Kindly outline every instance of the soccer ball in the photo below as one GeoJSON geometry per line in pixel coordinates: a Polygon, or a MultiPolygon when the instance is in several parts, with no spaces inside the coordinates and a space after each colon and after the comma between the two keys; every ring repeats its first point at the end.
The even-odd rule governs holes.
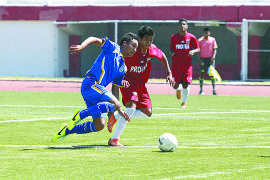
{"type": "Polygon", "coordinates": [[[177,139],[173,134],[169,133],[165,133],[161,135],[158,140],[158,146],[161,151],[168,152],[173,152],[176,148],[178,144],[177,139]]]}

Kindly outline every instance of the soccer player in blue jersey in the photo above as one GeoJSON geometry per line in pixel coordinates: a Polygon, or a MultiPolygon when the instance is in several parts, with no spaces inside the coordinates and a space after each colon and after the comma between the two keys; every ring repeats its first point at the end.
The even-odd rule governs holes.
{"type": "Polygon", "coordinates": [[[104,128],[106,121],[106,113],[111,112],[118,111],[120,115],[130,122],[129,116],[121,109],[121,104],[113,94],[105,88],[111,82],[115,85],[121,87],[125,87],[129,86],[129,83],[123,79],[127,69],[124,61],[125,57],[131,57],[135,53],[138,46],[138,38],[136,34],[130,32],[123,36],[119,45],[111,41],[106,37],[101,38],[93,37],[88,38],[80,45],[74,45],[70,47],[70,53],[74,54],[78,53],[89,45],[94,44],[101,47],[102,51],[91,68],[86,74],[81,86],[81,93],[88,109],[80,110],[76,110],[73,117],[68,124],[63,124],[58,132],[54,135],[52,140],[53,142],[59,139],[63,138],[67,135],[75,133],[77,134],[81,134],[100,131],[104,128]],[[79,122],[89,116],[92,116],[93,121],[89,121],[79,124],[79,122]]]}

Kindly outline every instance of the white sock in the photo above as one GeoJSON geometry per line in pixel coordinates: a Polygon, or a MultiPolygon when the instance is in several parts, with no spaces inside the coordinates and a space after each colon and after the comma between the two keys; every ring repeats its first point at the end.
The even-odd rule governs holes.
{"type": "Polygon", "coordinates": [[[190,89],[188,86],[187,88],[183,88],[182,94],[183,96],[183,103],[187,103],[187,101],[189,94],[189,89],[190,89]]]}
{"type": "MultiPolygon", "coordinates": [[[[150,118],[140,110],[138,109],[137,108],[132,117],[132,119],[143,119],[150,118]]],[[[118,111],[115,111],[114,114],[115,119],[117,120],[122,116],[120,115],[119,115],[118,111]]]]}
{"type": "Polygon", "coordinates": [[[145,119],[150,117],[148,116],[140,110],[138,109],[137,108],[133,115],[132,119],[145,119]]]}
{"type": "MultiPolygon", "coordinates": [[[[113,137],[113,139],[120,139],[120,137],[124,130],[128,121],[126,121],[123,117],[118,114],[120,116],[118,120],[118,121],[113,137]]],[[[132,118],[135,111],[135,109],[133,108],[126,108],[126,111],[125,112],[129,115],[130,119],[132,118]]]]}
{"type": "Polygon", "coordinates": [[[122,116],[120,115],[119,115],[118,111],[115,111],[113,114],[116,120],[117,120],[122,116]]]}

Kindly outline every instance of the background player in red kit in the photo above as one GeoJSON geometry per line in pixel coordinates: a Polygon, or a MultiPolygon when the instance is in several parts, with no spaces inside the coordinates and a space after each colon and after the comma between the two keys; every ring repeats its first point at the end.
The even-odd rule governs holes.
{"type": "Polygon", "coordinates": [[[181,87],[178,85],[182,84],[183,90],[183,98],[181,106],[182,108],[186,108],[187,104],[187,101],[189,93],[189,85],[192,81],[192,56],[200,51],[196,37],[192,34],[187,32],[188,27],[187,20],[183,18],[181,20],[180,18],[178,25],[179,33],[175,34],[171,36],[171,42],[170,46],[172,61],[172,75],[175,81],[174,89],[178,89],[177,90],[176,94],[178,99],[181,99],[181,87]]]}
{"type": "MultiPolygon", "coordinates": [[[[151,68],[151,58],[155,57],[162,62],[166,70],[167,74],[166,80],[173,86],[175,83],[172,77],[171,71],[169,66],[168,61],[164,53],[153,44],[152,44],[154,37],[154,32],[152,28],[148,26],[142,26],[139,30],[138,34],[139,38],[139,46],[135,54],[130,58],[125,58],[125,63],[127,67],[127,71],[124,79],[129,82],[130,86],[126,88],[121,88],[123,102],[126,107],[126,111],[125,112],[129,115],[130,119],[144,119],[150,117],[152,114],[152,107],[150,98],[145,84],[148,80],[151,68]]],[[[121,135],[127,123],[127,121],[119,115],[116,111],[110,118],[108,124],[108,128],[109,132],[112,132],[113,126],[118,119],[118,121],[113,137],[109,140],[108,144],[112,146],[123,146],[119,141],[121,135]]],[[[119,92],[119,88],[116,86],[112,86],[112,92],[116,97],[119,92]]]]}

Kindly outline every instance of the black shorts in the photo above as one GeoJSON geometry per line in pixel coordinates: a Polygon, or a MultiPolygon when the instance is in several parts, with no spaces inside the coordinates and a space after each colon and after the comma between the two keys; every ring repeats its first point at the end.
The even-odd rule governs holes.
{"type": "Polygon", "coordinates": [[[215,67],[215,61],[212,62],[214,63],[210,63],[211,59],[212,58],[201,58],[201,59],[204,64],[203,67],[201,64],[200,67],[200,72],[208,72],[208,69],[210,65],[214,65],[212,66],[215,67]]]}

